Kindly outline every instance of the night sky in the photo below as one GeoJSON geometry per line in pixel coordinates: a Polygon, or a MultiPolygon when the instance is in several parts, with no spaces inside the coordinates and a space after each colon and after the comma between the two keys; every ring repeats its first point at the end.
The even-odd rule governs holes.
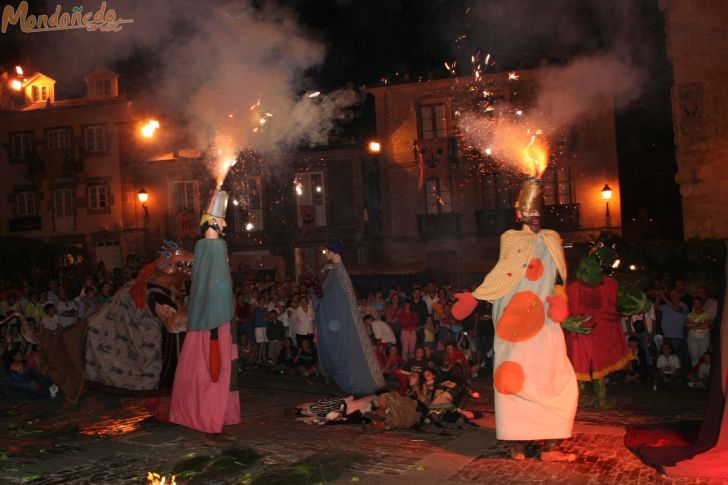
{"type": "MultiPolygon", "coordinates": [[[[659,221],[662,236],[673,239],[682,238],[680,199],[674,177],[676,170],[670,102],[671,66],[666,54],[663,18],[654,0],[278,0],[278,4],[293,11],[309,36],[324,42],[326,49],[325,62],[306,71],[306,84],[327,91],[346,86],[379,85],[383,78],[394,84],[409,79],[447,77],[444,62],[458,61],[458,75],[470,76],[469,58],[476,52],[490,53],[494,71],[525,69],[546,65],[563,65],[578,57],[613,51],[645,72],[638,98],[616,113],[623,218],[626,222],[642,212],[659,221]]],[[[35,65],[38,70],[45,70],[39,62],[49,43],[62,44],[60,33],[18,34],[16,29],[0,37],[0,66],[10,70],[15,63],[35,65]]],[[[155,78],[156,50],[142,46],[127,50],[111,67],[121,74],[128,91],[140,91],[155,78]]],[[[358,109],[362,114],[356,124],[359,132],[373,132],[372,109],[358,109]]],[[[183,19],[170,34],[182,38],[187,34],[183,19]]],[[[112,2],[121,11],[131,2],[119,1],[112,2]]],[[[202,8],[223,2],[197,2],[202,8]]],[[[268,2],[257,0],[253,4],[262,7],[268,2]]],[[[78,94],[63,90],[64,95],[78,94]]]]}

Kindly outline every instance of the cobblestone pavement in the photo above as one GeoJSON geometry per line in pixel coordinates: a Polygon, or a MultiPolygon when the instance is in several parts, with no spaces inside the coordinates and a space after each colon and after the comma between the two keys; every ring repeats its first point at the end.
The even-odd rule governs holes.
{"type": "MultiPolygon", "coordinates": [[[[593,410],[588,390],[583,393],[573,439],[564,442],[563,448],[579,455],[575,464],[543,463],[531,457],[521,464],[508,459],[507,446],[495,439],[491,385],[486,377],[475,381],[484,396],[466,403],[466,408],[481,411],[480,428],[448,429],[425,426],[420,430],[389,432],[362,425],[310,426],[294,421],[283,414],[287,407],[337,391],[335,387],[293,376],[282,376],[260,372],[245,372],[242,381],[242,423],[225,431],[236,439],[235,444],[254,450],[262,456],[250,468],[202,483],[242,483],[261,471],[300,467],[301,462],[314,456],[357,455],[338,476],[324,477],[313,476],[298,482],[269,473],[267,483],[398,483],[462,483],[530,484],[535,483],[639,483],[690,484],[717,483],[721,481],[682,480],[660,475],[644,465],[623,446],[624,425],[700,417],[705,393],[686,391],[670,394],[637,387],[611,391],[619,407],[608,411],[593,410]]],[[[59,401],[0,401],[0,483],[73,484],[144,484],[147,471],[170,475],[175,465],[190,454],[207,455],[220,452],[195,431],[154,420],[141,398],[124,398],[88,391],[76,405],[59,401]]]]}

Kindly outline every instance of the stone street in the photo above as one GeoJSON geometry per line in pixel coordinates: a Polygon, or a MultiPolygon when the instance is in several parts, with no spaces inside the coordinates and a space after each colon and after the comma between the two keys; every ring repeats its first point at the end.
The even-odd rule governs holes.
{"type": "Polygon", "coordinates": [[[669,394],[636,386],[610,391],[619,405],[612,411],[594,411],[588,390],[583,393],[573,439],[563,443],[563,449],[578,454],[575,464],[544,463],[531,456],[521,463],[508,459],[508,447],[495,439],[494,416],[490,378],[479,377],[475,383],[484,396],[468,401],[464,407],[482,412],[476,427],[448,429],[427,425],[416,431],[381,431],[365,424],[315,426],[299,423],[283,413],[291,406],[337,392],[335,387],[297,376],[282,376],[259,371],[246,371],[242,376],[242,424],[226,429],[234,438],[227,451],[211,445],[196,431],[154,420],[143,398],[120,397],[89,390],[76,405],[58,400],[38,401],[0,401],[0,483],[66,484],[144,484],[149,471],[168,477],[177,469],[177,483],[306,484],[329,483],[395,484],[414,483],[418,485],[468,483],[526,484],[544,483],[707,484],[721,481],[687,480],[663,476],[646,466],[623,446],[624,425],[700,418],[705,397],[703,392],[687,390],[669,394]]]}

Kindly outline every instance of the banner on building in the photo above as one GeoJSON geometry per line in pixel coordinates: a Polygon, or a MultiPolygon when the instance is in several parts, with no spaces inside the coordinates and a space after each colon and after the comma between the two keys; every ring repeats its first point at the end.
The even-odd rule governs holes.
{"type": "Polygon", "coordinates": [[[447,138],[434,138],[425,140],[417,140],[415,143],[419,175],[418,176],[418,189],[421,190],[424,186],[425,180],[432,178],[436,178],[444,181],[448,176],[449,146],[447,138]]]}

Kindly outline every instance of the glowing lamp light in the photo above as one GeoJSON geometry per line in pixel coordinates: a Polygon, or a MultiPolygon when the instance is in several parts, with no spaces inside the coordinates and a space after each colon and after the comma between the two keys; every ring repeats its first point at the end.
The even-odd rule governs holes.
{"type": "Polygon", "coordinates": [[[149,195],[144,189],[145,188],[141,188],[137,194],[138,200],[143,204],[144,204],[148,201],[149,195]]]}
{"type": "Polygon", "coordinates": [[[371,141],[369,144],[369,151],[372,153],[379,153],[381,150],[381,145],[379,142],[375,141],[371,141]]]}
{"type": "Polygon", "coordinates": [[[631,264],[629,267],[629,268],[631,271],[635,271],[637,269],[636,266],[637,265],[631,264]]]}
{"type": "Polygon", "coordinates": [[[248,232],[253,230],[254,226],[251,222],[247,222],[245,226],[246,231],[248,231],[248,232]]]}
{"type": "Polygon", "coordinates": [[[156,120],[150,120],[144,125],[142,127],[140,131],[142,136],[146,138],[152,138],[156,131],[160,127],[160,123],[156,120]]]}
{"type": "Polygon", "coordinates": [[[22,87],[22,85],[21,81],[17,80],[13,80],[11,83],[11,88],[17,91],[20,91],[22,87]]]}
{"type": "Polygon", "coordinates": [[[21,66],[17,66],[16,65],[15,70],[18,76],[23,76],[24,72],[21,66]]]}
{"type": "Polygon", "coordinates": [[[321,186],[317,186],[315,189],[317,193],[321,193],[322,192],[322,188],[321,186]]]}
{"type": "Polygon", "coordinates": [[[605,184],[604,188],[602,189],[601,194],[603,200],[608,203],[611,200],[612,196],[612,189],[607,185],[609,184],[605,184]]]}

